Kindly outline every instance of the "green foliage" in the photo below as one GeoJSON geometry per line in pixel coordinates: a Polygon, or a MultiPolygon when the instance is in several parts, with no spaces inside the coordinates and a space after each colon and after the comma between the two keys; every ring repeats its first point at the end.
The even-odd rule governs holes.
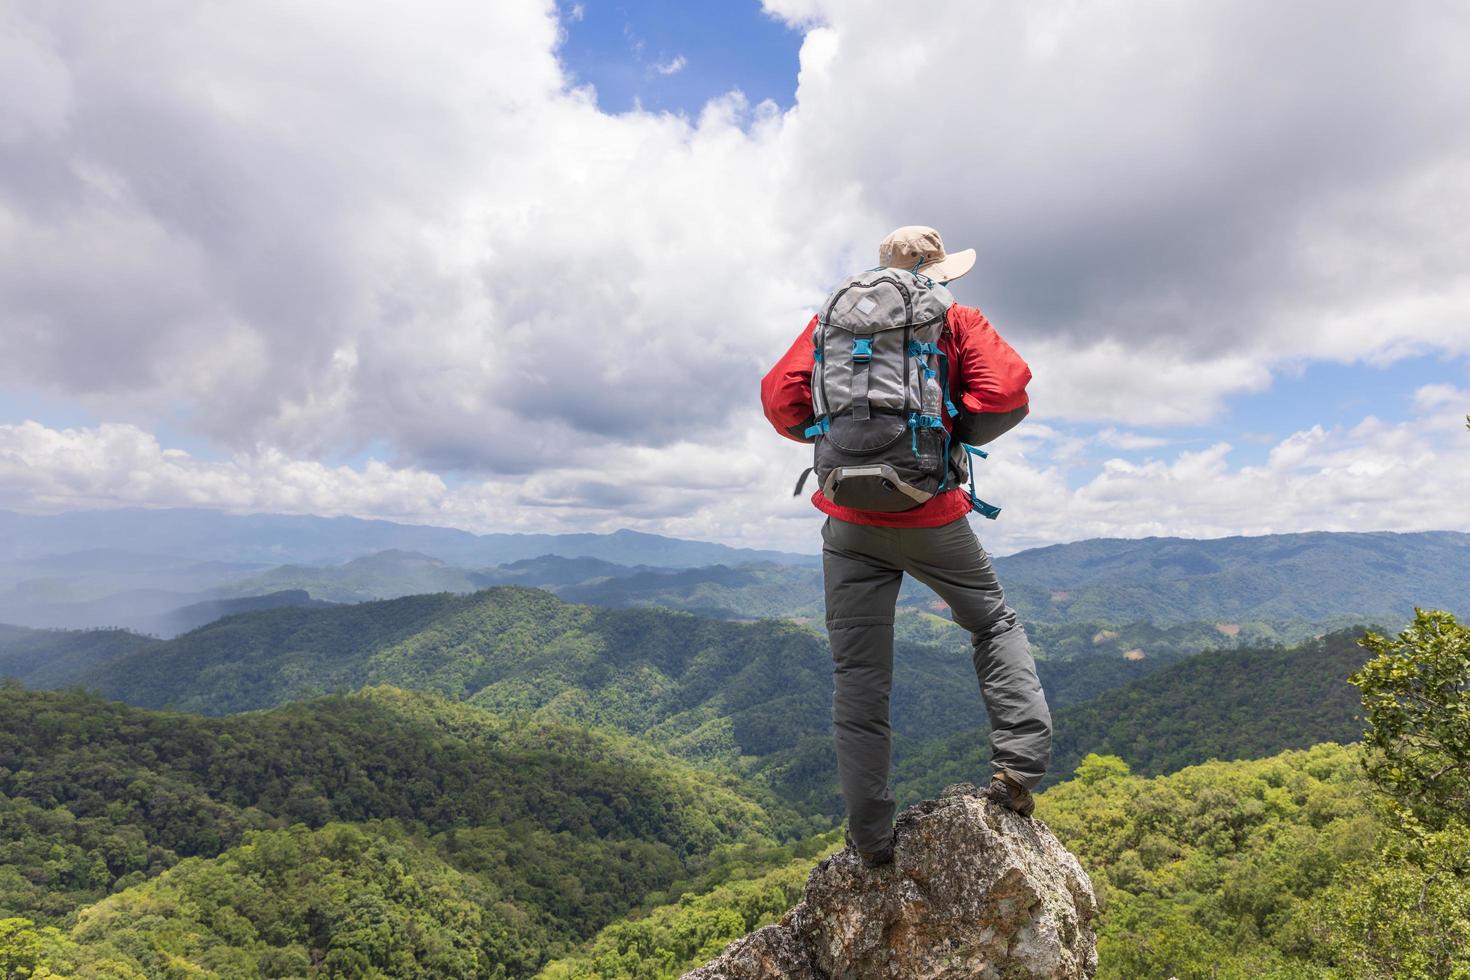
{"type": "MultiPolygon", "coordinates": [[[[1211,759],[1251,758],[1326,741],[1356,741],[1361,731],[1356,693],[1344,678],[1365,660],[1355,631],[1343,631],[1288,649],[1276,647],[1217,651],[1194,656],[1077,705],[1054,711],[1055,739],[1049,785],[1069,775],[1088,752],[1116,755],[1141,774],[1160,774],[1211,759]]],[[[946,784],[987,775],[988,745],[984,730],[974,730],[923,743],[899,745],[896,755],[896,780],[899,797],[910,800],[934,795],[946,784]]]]}
{"type": "Polygon", "coordinates": [[[1126,762],[1117,756],[1088,753],[1081,761],[1075,771],[1074,777],[1086,786],[1105,780],[1121,778],[1132,774],[1126,762]]]}
{"type": "MultiPolygon", "coordinates": [[[[494,960],[515,977],[654,894],[669,896],[766,847],[806,822],[761,808],[731,776],[698,770],[628,736],[524,718],[504,718],[432,695],[381,687],[222,719],[146,711],[76,693],[29,692],[0,685],[0,914],[66,926],[79,908],[119,892],[98,908],[130,910],[117,927],[140,935],[134,945],[116,946],[111,925],[82,938],[152,976],[159,963],[143,955],[156,947],[193,962],[210,950],[230,950],[231,961],[261,952],[212,917],[178,932],[178,916],[148,913],[164,881],[222,889],[253,852],[241,848],[299,822],[298,835],[346,820],[373,826],[362,832],[391,838],[471,882],[453,885],[454,893],[493,897],[494,923],[465,932],[504,931],[494,960]]],[[[317,877],[355,881],[346,852],[327,849],[319,860],[343,862],[317,877]]],[[[387,910],[385,920],[414,933],[413,915],[387,910]]],[[[350,916],[331,920],[323,938],[356,928],[350,916]]],[[[303,899],[279,908],[310,917],[312,905],[303,899]]],[[[322,846],[354,840],[339,830],[317,840],[322,846]]],[[[434,948],[463,952],[463,943],[446,939],[434,948]]],[[[270,955],[293,962],[290,941],[270,955]]],[[[204,899],[178,898],[191,910],[204,899]]]]}
{"type": "Polygon", "coordinates": [[[1340,966],[1348,975],[1369,977],[1470,978],[1470,631],[1447,613],[1419,611],[1410,626],[1393,639],[1371,632],[1361,641],[1375,656],[1350,678],[1361,691],[1368,729],[1365,735],[1364,771],[1378,790],[1389,832],[1382,836],[1377,856],[1322,895],[1298,925],[1300,943],[1320,961],[1340,966]]]}
{"type": "Polygon", "coordinates": [[[1100,933],[1100,977],[1178,976],[1181,980],[1216,977],[1313,976],[1312,961],[1296,956],[1287,927],[1304,903],[1333,883],[1340,869],[1371,856],[1377,827],[1355,749],[1323,745],[1259,761],[1207,763],[1154,779],[1118,774],[1116,765],[1091,764],[1092,771],[1111,770],[1104,778],[1078,779],[1057,785],[1039,797],[1038,812],[1088,870],[1104,904],[1100,933]]]}
{"type": "Polygon", "coordinates": [[[34,930],[34,923],[26,919],[15,917],[0,920],[0,980],[18,980],[35,976],[37,966],[43,955],[42,937],[34,930]]]}
{"type": "MultiPolygon", "coordinates": [[[[1361,748],[1326,744],[1262,760],[1209,763],[1151,779],[1131,774],[1117,757],[1088,755],[1075,778],[1039,796],[1038,812],[1088,869],[1103,905],[1099,921],[1101,979],[1174,976],[1182,980],[1311,980],[1466,977],[1470,932],[1464,881],[1426,875],[1419,866],[1378,853],[1395,830],[1382,822],[1360,762],[1361,748]]],[[[782,867],[749,867],[746,879],[691,892],[672,904],[613,922],[571,956],[547,965],[538,980],[666,980],[713,956],[729,941],[773,920],[798,899],[812,861],[804,858],[782,867]]]]}
{"type": "Polygon", "coordinates": [[[329,824],[314,831],[299,825],[286,830],[251,832],[240,845],[212,859],[188,858],[157,878],[83,910],[70,937],[78,946],[72,957],[79,969],[100,958],[125,962],[151,977],[196,975],[285,977],[307,975],[414,978],[523,976],[540,961],[542,937],[518,927],[520,911],[493,887],[448,865],[426,842],[406,836],[393,824],[362,825],[329,824]]]}
{"type": "MultiPolygon", "coordinates": [[[[329,609],[278,609],[232,616],[181,637],[65,677],[138,705],[218,713],[254,709],[379,682],[428,690],[495,710],[616,729],[642,736],[701,766],[738,771],[809,814],[840,815],[830,736],[831,658],[822,636],[782,621],[738,625],[653,609],[608,610],[567,604],[537,589],[498,588],[468,596],[429,595],[329,609]]],[[[900,642],[892,706],[894,730],[907,745],[951,735],[967,746],[985,723],[966,634],[936,616],[910,612],[900,619],[933,621],[928,642],[900,642]]],[[[1055,711],[1155,673],[1209,634],[1224,642],[1219,631],[1136,626],[1115,630],[1071,627],[1041,630],[1059,654],[1037,665],[1055,711]],[[1146,643],[1144,659],[1125,659],[1119,644],[1146,643]]]]}
{"type": "Polygon", "coordinates": [[[573,956],[550,963],[537,976],[537,980],[671,980],[717,955],[728,943],[776,920],[799,900],[815,858],[827,855],[841,846],[835,834],[818,840],[819,852],[766,868],[749,868],[745,879],[704,889],[642,915],[624,919],[605,928],[573,956]]]}
{"type": "Polygon", "coordinates": [[[62,687],[73,683],[84,673],[104,663],[136,654],[145,654],[159,642],[121,629],[73,630],[36,630],[0,625],[0,677],[18,680],[31,687],[62,687]]]}
{"type": "Polygon", "coordinates": [[[1447,613],[1420,611],[1412,624],[1394,639],[1369,632],[1361,642],[1375,656],[1350,678],[1362,693],[1362,702],[1368,725],[1364,742],[1375,751],[1365,759],[1369,775],[1419,825],[1431,831],[1470,822],[1470,630],[1447,613]]]}
{"type": "MultiPolygon", "coordinates": [[[[1470,881],[1465,876],[1428,871],[1417,863],[1390,858],[1390,845],[1378,859],[1345,865],[1338,871],[1333,884],[1303,906],[1283,934],[1284,943],[1300,957],[1323,966],[1334,975],[1371,980],[1437,980],[1441,978],[1470,979],[1470,881]]],[[[1456,845],[1461,855],[1470,842],[1462,836],[1456,845]]]]}

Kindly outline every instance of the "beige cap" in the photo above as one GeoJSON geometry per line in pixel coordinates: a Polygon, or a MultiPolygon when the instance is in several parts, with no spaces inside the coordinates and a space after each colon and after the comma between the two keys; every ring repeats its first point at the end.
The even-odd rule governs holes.
{"type": "Polygon", "coordinates": [[[879,244],[879,265],[915,271],[938,281],[947,282],[958,278],[970,271],[976,260],[976,251],[972,248],[953,253],[946,253],[941,236],[936,229],[925,226],[904,226],[893,231],[879,244]]]}

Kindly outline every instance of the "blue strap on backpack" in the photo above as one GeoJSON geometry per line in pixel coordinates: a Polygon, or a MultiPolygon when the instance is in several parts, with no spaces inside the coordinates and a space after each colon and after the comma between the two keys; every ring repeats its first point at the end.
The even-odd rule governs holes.
{"type": "Polygon", "coordinates": [[[962,444],[963,448],[971,455],[970,476],[970,499],[972,509],[980,513],[983,517],[993,520],[999,516],[1001,509],[978,498],[975,488],[975,471],[974,460],[976,456],[981,459],[988,458],[988,453],[982,449],[968,444],[962,444]]]}

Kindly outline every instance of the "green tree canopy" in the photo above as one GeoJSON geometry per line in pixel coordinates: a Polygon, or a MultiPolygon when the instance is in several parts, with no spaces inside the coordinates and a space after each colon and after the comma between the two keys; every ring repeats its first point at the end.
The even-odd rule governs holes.
{"type": "Polygon", "coordinates": [[[1433,831],[1452,825],[1470,823],[1470,630],[1448,613],[1420,611],[1412,624],[1395,638],[1369,632],[1362,642],[1375,656],[1350,678],[1361,691],[1368,728],[1364,740],[1372,750],[1364,762],[1373,781],[1421,825],[1433,831]]]}

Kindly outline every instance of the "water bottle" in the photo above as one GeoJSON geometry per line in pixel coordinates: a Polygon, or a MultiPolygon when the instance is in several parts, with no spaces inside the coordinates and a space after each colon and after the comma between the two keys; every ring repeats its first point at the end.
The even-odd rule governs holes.
{"type": "Polygon", "coordinates": [[[936,416],[940,414],[941,401],[942,397],[940,385],[935,372],[931,369],[926,368],[923,382],[922,409],[925,415],[936,416]]]}

